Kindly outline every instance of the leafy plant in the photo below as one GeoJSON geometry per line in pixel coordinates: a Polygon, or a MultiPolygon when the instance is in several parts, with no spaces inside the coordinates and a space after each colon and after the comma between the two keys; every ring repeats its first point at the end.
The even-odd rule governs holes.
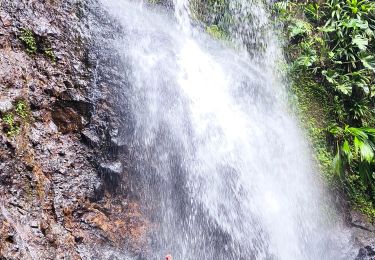
{"type": "Polygon", "coordinates": [[[33,30],[27,29],[25,29],[21,31],[20,40],[24,43],[26,47],[26,51],[30,54],[35,54],[37,51],[37,45],[36,40],[32,31],[33,30]]]}
{"type": "Polygon", "coordinates": [[[26,102],[21,100],[17,102],[15,107],[15,111],[20,117],[24,119],[27,118],[28,114],[29,114],[28,110],[28,106],[27,106],[26,102]]]}
{"type": "Polygon", "coordinates": [[[345,181],[344,173],[348,172],[358,174],[359,178],[366,188],[366,191],[372,196],[374,195],[375,167],[375,128],[371,128],[365,127],[357,128],[346,126],[342,128],[335,126],[329,130],[335,136],[337,144],[337,153],[334,161],[335,171],[345,181]]]}
{"type": "Polygon", "coordinates": [[[4,121],[5,125],[4,129],[5,129],[6,134],[11,137],[19,134],[20,132],[20,127],[16,125],[14,115],[11,113],[7,113],[9,114],[5,114],[2,119],[4,121]]]}
{"type": "Polygon", "coordinates": [[[311,24],[309,24],[309,23],[299,19],[295,19],[289,26],[289,36],[290,38],[294,38],[298,36],[301,36],[312,33],[311,32],[311,24]]]}
{"type": "Polygon", "coordinates": [[[56,57],[52,49],[50,48],[46,48],[44,51],[45,55],[54,63],[56,63],[56,57]]]}
{"type": "Polygon", "coordinates": [[[318,22],[322,14],[320,10],[320,5],[317,3],[308,3],[305,7],[305,13],[310,19],[318,22]]]}
{"type": "MultiPolygon", "coordinates": [[[[335,124],[325,136],[323,131],[316,131],[316,126],[306,125],[312,134],[314,140],[318,138],[315,133],[319,133],[321,139],[332,152],[334,170],[340,178],[342,185],[353,202],[362,211],[375,219],[375,190],[374,167],[375,142],[374,138],[375,124],[375,2],[371,0],[336,0],[318,1],[310,0],[304,1],[290,0],[276,3],[274,9],[284,27],[285,36],[289,41],[285,52],[290,65],[291,78],[295,81],[293,85],[302,86],[307,82],[316,82],[324,91],[324,100],[328,100],[328,122],[335,124]]],[[[317,156],[321,164],[325,164],[330,156],[317,156]]],[[[306,110],[307,117],[315,117],[315,111],[306,110]]],[[[322,150],[320,145],[315,149],[319,155],[322,150]]],[[[292,90],[301,96],[300,91],[292,90]]],[[[310,96],[310,103],[315,98],[310,96]]],[[[314,141],[315,146],[320,142],[314,141]]]]}

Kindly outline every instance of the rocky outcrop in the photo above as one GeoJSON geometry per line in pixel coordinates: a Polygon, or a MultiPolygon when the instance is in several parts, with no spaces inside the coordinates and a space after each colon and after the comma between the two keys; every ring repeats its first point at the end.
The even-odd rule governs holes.
{"type": "MultiPolygon", "coordinates": [[[[116,99],[109,94],[120,90],[123,82],[112,82],[113,77],[104,77],[103,71],[95,65],[99,59],[104,57],[105,52],[95,50],[101,44],[96,44],[94,36],[87,33],[87,28],[94,24],[110,25],[99,21],[101,17],[97,4],[72,0],[42,1],[13,0],[0,2],[0,192],[0,259],[105,259],[111,257],[112,252],[130,250],[135,254],[142,245],[147,223],[142,216],[137,201],[130,194],[128,177],[130,170],[128,164],[126,143],[123,138],[129,128],[125,109],[115,107],[116,99]]],[[[112,26],[109,30],[117,30],[112,26]]]]}
{"type": "Polygon", "coordinates": [[[360,249],[358,255],[356,258],[356,260],[374,260],[375,258],[375,248],[371,246],[366,246],[361,248],[360,249]]]}
{"type": "Polygon", "coordinates": [[[366,217],[362,214],[353,210],[352,210],[347,213],[348,217],[348,223],[351,227],[351,231],[356,244],[360,246],[358,254],[355,260],[375,260],[375,226],[368,221],[366,217]]]}

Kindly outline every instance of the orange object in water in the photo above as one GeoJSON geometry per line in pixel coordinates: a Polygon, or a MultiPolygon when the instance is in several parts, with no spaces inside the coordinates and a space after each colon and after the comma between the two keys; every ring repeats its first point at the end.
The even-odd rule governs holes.
{"type": "Polygon", "coordinates": [[[172,260],[172,255],[167,255],[166,258],[166,260],[172,260]]]}

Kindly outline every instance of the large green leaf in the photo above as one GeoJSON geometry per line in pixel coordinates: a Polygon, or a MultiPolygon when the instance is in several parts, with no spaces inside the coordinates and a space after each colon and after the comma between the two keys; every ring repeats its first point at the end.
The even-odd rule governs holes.
{"type": "Polygon", "coordinates": [[[354,45],[361,50],[364,51],[367,49],[368,43],[369,43],[367,38],[366,38],[361,35],[356,35],[352,40],[352,44],[354,45]]]}
{"type": "Polygon", "coordinates": [[[366,162],[371,163],[374,157],[374,152],[369,142],[367,141],[361,143],[363,144],[358,148],[360,148],[360,152],[362,161],[368,161],[366,162]]]}
{"type": "Polygon", "coordinates": [[[311,24],[302,20],[295,20],[293,24],[289,26],[289,34],[290,38],[293,38],[299,35],[302,35],[310,33],[312,28],[311,24]]]}
{"type": "Polygon", "coordinates": [[[375,137],[375,128],[373,127],[363,127],[361,128],[368,136],[372,136],[375,137]]]}
{"type": "Polygon", "coordinates": [[[343,164],[344,164],[340,155],[340,151],[339,148],[335,157],[334,156],[333,165],[334,171],[338,176],[342,176],[343,174],[343,164]]]}
{"type": "Polygon", "coordinates": [[[362,55],[362,57],[360,57],[361,63],[362,61],[363,66],[371,70],[375,71],[375,56],[371,55],[366,55],[368,56],[362,55]]]}
{"type": "Polygon", "coordinates": [[[337,84],[337,79],[339,76],[339,75],[336,71],[332,70],[324,70],[322,71],[323,77],[324,75],[326,79],[329,83],[333,84],[337,84]]]}
{"type": "Polygon", "coordinates": [[[345,95],[350,96],[352,93],[352,87],[351,85],[347,83],[342,83],[344,84],[339,84],[335,85],[335,88],[340,92],[345,95]]]}
{"type": "Polygon", "coordinates": [[[361,139],[362,140],[367,140],[368,138],[368,136],[365,131],[364,132],[362,128],[349,127],[346,127],[345,130],[346,132],[351,134],[353,136],[361,139]]]}
{"type": "Polygon", "coordinates": [[[360,148],[362,141],[355,136],[354,138],[354,142],[352,143],[354,143],[355,153],[357,154],[360,148]]]}
{"type": "Polygon", "coordinates": [[[351,163],[351,160],[353,156],[352,155],[352,154],[348,140],[345,140],[343,146],[342,145],[342,150],[347,159],[349,164],[351,163]]]}
{"type": "Polygon", "coordinates": [[[368,22],[363,20],[357,19],[350,19],[349,21],[345,21],[341,23],[344,27],[350,28],[359,29],[365,30],[369,28],[368,22]]]}
{"type": "Polygon", "coordinates": [[[296,61],[296,63],[298,66],[307,67],[305,68],[310,67],[313,65],[317,58],[315,55],[304,55],[300,56],[296,61]]]}

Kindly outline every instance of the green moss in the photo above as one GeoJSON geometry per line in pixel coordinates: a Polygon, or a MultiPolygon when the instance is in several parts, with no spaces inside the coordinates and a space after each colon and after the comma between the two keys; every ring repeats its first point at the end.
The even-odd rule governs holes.
{"type": "Polygon", "coordinates": [[[38,48],[37,40],[32,30],[28,29],[22,29],[19,38],[24,44],[26,48],[26,52],[31,55],[35,55],[38,51],[44,53],[46,57],[47,57],[54,63],[56,63],[56,57],[51,47],[50,48],[51,44],[48,39],[44,39],[39,42],[39,46],[38,48]]]}
{"type": "Polygon", "coordinates": [[[2,119],[5,124],[4,129],[5,133],[10,137],[12,137],[19,134],[20,132],[20,128],[15,122],[15,118],[13,114],[14,113],[8,113],[3,116],[2,119]]]}
{"type": "Polygon", "coordinates": [[[226,36],[225,32],[216,25],[210,25],[212,26],[207,26],[206,30],[208,34],[212,36],[213,38],[217,39],[222,40],[226,38],[226,36]]]}
{"type": "Polygon", "coordinates": [[[18,100],[15,105],[15,109],[3,115],[1,119],[2,123],[2,127],[3,131],[7,136],[12,137],[19,135],[21,131],[21,127],[30,121],[30,110],[29,106],[26,101],[22,100],[18,100]]]}
{"type": "Polygon", "coordinates": [[[325,96],[325,92],[320,85],[313,81],[308,77],[298,77],[300,78],[295,78],[292,84],[291,91],[295,98],[295,104],[301,122],[306,130],[314,151],[314,156],[317,162],[321,172],[327,180],[331,183],[334,181],[334,174],[332,166],[333,156],[327,143],[325,138],[327,134],[326,128],[332,120],[329,117],[329,105],[325,96]]]}
{"type": "Polygon", "coordinates": [[[44,50],[44,54],[54,63],[56,63],[56,57],[52,49],[51,48],[47,48],[44,50]]]}
{"type": "Polygon", "coordinates": [[[28,117],[29,113],[28,105],[27,105],[25,101],[21,100],[16,102],[15,110],[16,114],[20,116],[22,119],[26,119],[28,117]]]}
{"type": "Polygon", "coordinates": [[[25,44],[27,53],[32,54],[36,54],[37,50],[37,45],[35,37],[33,31],[29,29],[23,29],[22,31],[21,29],[21,34],[19,37],[20,40],[25,44]]]}

